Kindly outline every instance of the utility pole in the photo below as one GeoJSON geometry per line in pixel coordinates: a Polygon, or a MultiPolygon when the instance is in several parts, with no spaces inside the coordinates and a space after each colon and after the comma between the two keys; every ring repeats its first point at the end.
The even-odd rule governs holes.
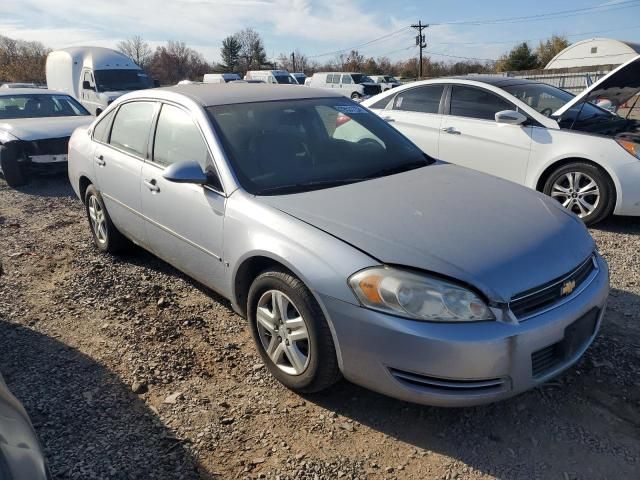
{"type": "Polygon", "coordinates": [[[426,44],[425,35],[421,34],[423,30],[429,27],[428,23],[423,25],[420,20],[417,25],[411,25],[411,27],[417,30],[418,34],[416,37],[416,46],[419,46],[419,78],[422,78],[423,74],[423,49],[426,48],[426,44]]]}
{"type": "Polygon", "coordinates": [[[292,67],[294,74],[296,71],[295,56],[295,52],[292,52],[291,56],[292,58],[292,67]]]}

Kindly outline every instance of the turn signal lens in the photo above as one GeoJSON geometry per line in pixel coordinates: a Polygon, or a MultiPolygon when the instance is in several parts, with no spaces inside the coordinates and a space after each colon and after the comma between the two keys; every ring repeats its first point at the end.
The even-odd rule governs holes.
{"type": "Polygon", "coordinates": [[[622,139],[616,139],[616,142],[629,153],[639,159],[640,159],[640,144],[628,140],[622,139]]]}
{"type": "Polygon", "coordinates": [[[349,280],[350,285],[362,305],[369,308],[417,320],[455,322],[490,320],[494,319],[492,312],[481,298],[473,291],[451,282],[424,274],[404,270],[385,267],[374,267],[354,274],[349,280]]]}

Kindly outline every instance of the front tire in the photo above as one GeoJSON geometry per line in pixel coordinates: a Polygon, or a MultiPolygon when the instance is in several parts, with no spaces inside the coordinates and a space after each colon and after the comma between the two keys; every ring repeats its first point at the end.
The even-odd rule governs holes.
{"type": "Polygon", "coordinates": [[[19,156],[17,148],[15,145],[7,145],[5,146],[0,146],[0,168],[7,184],[13,188],[25,185],[28,181],[29,177],[25,163],[19,162],[19,156]]]}
{"type": "Polygon", "coordinates": [[[351,95],[351,99],[354,100],[359,100],[363,97],[357,92],[353,92],[351,95]]]}
{"type": "Polygon", "coordinates": [[[312,393],[326,389],[339,380],[341,375],[339,370],[335,348],[329,327],[322,311],[313,296],[299,279],[283,269],[276,269],[269,271],[265,271],[256,278],[250,288],[247,306],[248,318],[255,343],[264,362],[274,377],[289,389],[299,393],[312,393]]]}
{"type": "Polygon", "coordinates": [[[97,190],[93,185],[89,185],[85,194],[85,209],[91,230],[94,243],[101,252],[114,254],[122,251],[129,247],[130,243],[117,229],[110,219],[101,196],[97,190]]]}
{"type": "Polygon", "coordinates": [[[615,207],[615,186],[607,174],[600,168],[592,164],[584,162],[573,162],[560,167],[552,172],[545,183],[543,192],[560,202],[564,207],[576,214],[588,225],[596,224],[612,214],[615,207]]]}

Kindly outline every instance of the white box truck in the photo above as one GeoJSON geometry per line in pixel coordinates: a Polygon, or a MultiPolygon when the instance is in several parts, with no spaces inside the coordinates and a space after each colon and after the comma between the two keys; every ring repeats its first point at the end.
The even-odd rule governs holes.
{"type": "Polygon", "coordinates": [[[97,47],[70,47],[49,53],[46,62],[46,76],[48,88],[54,90],[67,93],[75,98],[94,115],[98,115],[112,102],[120,96],[130,91],[151,88],[153,83],[146,73],[124,54],[107,48],[97,47]]]}

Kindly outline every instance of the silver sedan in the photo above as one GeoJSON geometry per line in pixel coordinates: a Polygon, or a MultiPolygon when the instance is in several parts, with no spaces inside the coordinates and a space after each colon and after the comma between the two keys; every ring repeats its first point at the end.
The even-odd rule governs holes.
{"type": "Polygon", "coordinates": [[[287,387],[299,392],[315,392],[329,387],[343,375],[350,381],[394,397],[425,404],[448,406],[474,405],[505,398],[539,385],[574,364],[593,341],[600,325],[609,288],[608,269],[580,219],[544,195],[503,180],[432,159],[378,117],[348,99],[328,91],[282,86],[232,84],[224,85],[189,85],[130,93],[112,104],[90,127],[77,129],[70,141],[68,177],[83,203],[96,247],[113,254],[135,242],[232,301],[234,310],[246,317],[259,352],[272,374],[287,387]]]}

